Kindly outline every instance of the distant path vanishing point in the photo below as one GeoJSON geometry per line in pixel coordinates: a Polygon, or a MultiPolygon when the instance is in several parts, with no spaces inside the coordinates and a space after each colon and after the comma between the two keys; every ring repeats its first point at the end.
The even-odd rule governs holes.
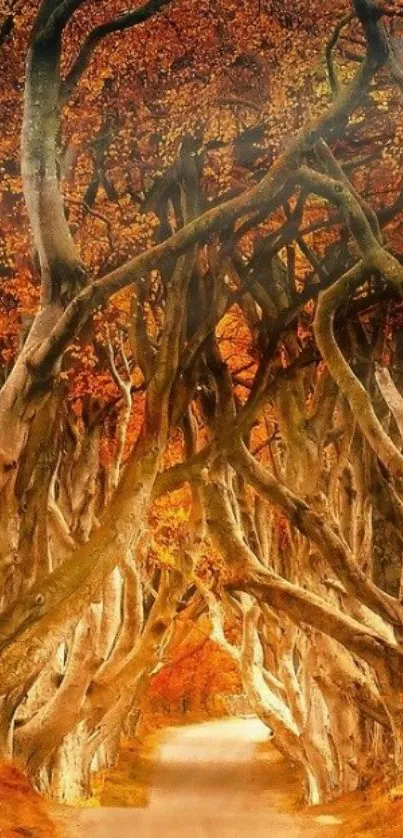
{"type": "Polygon", "coordinates": [[[157,765],[154,775],[149,805],[144,809],[116,808],[78,809],[72,835],[76,838],[184,838],[298,838],[336,838],[338,829],[318,825],[314,818],[288,814],[287,807],[295,796],[295,778],[274,747],[268,761],[259,760],[255,745],[267,739],[268,731],[260,721],[253,719],[212,722],[164,731],[156,756],[157,765]]]}

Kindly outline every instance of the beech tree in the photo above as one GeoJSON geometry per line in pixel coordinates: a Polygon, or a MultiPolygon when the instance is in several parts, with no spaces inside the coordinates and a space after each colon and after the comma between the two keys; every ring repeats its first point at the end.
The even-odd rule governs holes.
{"type": "Polygon", "coordinates": [[[249,3],[152,0],[129,11],[114,0],[99,4],[77,0],[44,0],[9,7],[0,27],[6,81],[0,102],[5,126],[0,145],[2,185],[0,459],[2,612],[0,616],[0,753],[21,763],[41,790],[65,800],[91,793],[91,772],[114,761],[127,716],[134,720],[150,678],[186,647],[188,632],[203,619],[212,640],[236,663],[249,704],[274,733],[275,745],[304,769],[307,798],[312,804],[359,787],[374,770],[388,766],[403,770],[401,683],[403,665],[401,583],[403,384],[400,368],[403,272],[400,240],[403,188],[400,172],[402,67],[398,26],[403,12],[397,3],[249,3]],[[17,114],[24,87],[20,148],[8,116],[17,114]]]}

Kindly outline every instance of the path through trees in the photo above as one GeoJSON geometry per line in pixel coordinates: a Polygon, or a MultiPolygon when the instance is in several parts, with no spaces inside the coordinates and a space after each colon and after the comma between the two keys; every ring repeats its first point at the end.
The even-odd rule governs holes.
{"type": "Polygon", "coordinates": [[[358,788],[379,771],[403,771],[402,678],[403,671],[402,540],[403,504],[402,288],[402,115],[401,4],[367,0],[294,3],[174,0],[150,0],[146,4],[73,0],[29,0],[27,4],[11,3],[0,29],[2,65],[0,164],[1,255],[0,526],[1,613],[0,618],[0,753],[19,762],[41,791],[64,801],[91,794],[91,772],[114,761],[123,731],[135,733],[140,703],[148,684],[198,621],[207,622],[212,639],[237,666],[250,707],[273,732],[278,749],[302,767],[306,799],[313,804],[358,788]]]}

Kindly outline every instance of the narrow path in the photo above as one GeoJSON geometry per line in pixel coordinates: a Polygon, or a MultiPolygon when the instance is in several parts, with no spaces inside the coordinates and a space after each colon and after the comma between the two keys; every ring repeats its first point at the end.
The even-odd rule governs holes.
{"type": "Polygon", "coordinates": [[[267,738],[267,730],[258,720],[235,720],[194,725],[165,732],[157,754],[158,766],[155,773],[149,806],[145,809],[123,809],[111,808],[79,810],[73,832],[75,838],[135,838],[225,838],[319,838],[336,838],[337,831],[332,827],[320,827],[314,819],[285,813],[295,798],[296,780],[292,772],[274,748],[267,762],[258,758],[256,745],[267,738]]]}

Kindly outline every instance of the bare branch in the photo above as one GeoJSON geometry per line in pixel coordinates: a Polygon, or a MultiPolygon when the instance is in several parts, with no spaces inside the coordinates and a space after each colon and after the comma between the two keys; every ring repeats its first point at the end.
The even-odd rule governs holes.
{"type": "Polygon", "coordinates": [[[340,91],[340,85],[334,65],[333,55],[333,51],[338,41],[342,31],[355,17],[354,13],[350,13],[350,14],[343,16],[334,29],[331,36],[327,42],[325,52],[328,76],[331,90],[333,96],[337,96],[340,91]]]}

